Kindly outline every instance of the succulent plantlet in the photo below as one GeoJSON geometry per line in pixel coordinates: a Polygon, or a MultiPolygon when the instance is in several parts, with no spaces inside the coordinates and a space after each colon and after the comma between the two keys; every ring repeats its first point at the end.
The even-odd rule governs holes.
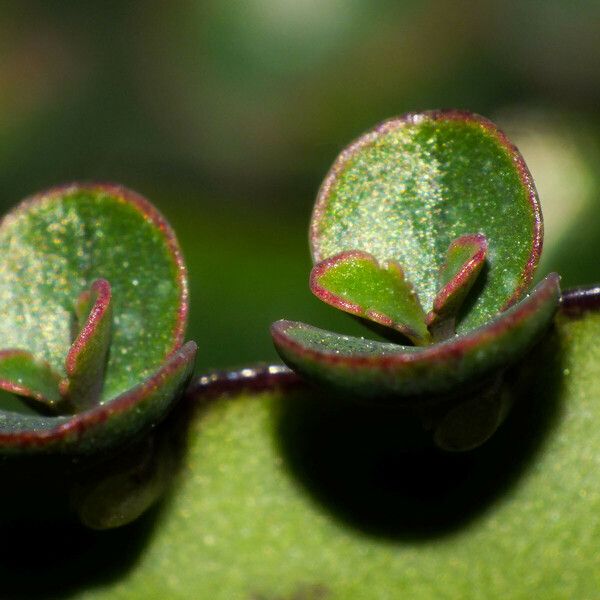
{"type": "MultiPolygon", "coordinates": [[[[77,464],[96,463],[118,455],[147,437],[172,409],[191,377],[196,353],[195,342],[183,344],[188,307],[186,270],[176,238],[166,221],[148,201],[123,187],[104,184],[74,184],[45,191],[25,201],[5,217],[0,225],[2,264],[0,268],[0,345],[0,388],[19,397],[21,406],[5,396],[0,401],[0,455],[60,455],[76,459],[77,464]]],[[[148,500],[131,504],[136,509],[105,520],[110,527],[132,520],[157,498],[150,498],[141,477],[137,489],[148,500]]],[[[110,512],[110,494],[105,497],[104,511],[110,512]]],[[[89,514],[88,507],[83,507],[79,514],[89,514]]]]}
{"type": "Polygon", "coordinates": [[[559,276],[551,273],[528,294],[542,248],[542,214],[533,181],[520,153],[491,122],[479,116],[461,111],[430,111],[386,121],[358,139],[339,155],[319,191],[310,226],[311,253],[315,264],[310,277],[310,289],[320,299],[337,308],[400,333],[408,343],[404,345],[336,334],[297,322],[279,321],[271,328],[277,350],[285,362],[304,377],[351,397],[422,410],[424,419],[432,422],[436,442],[445,449],[466,450],[481,444],[492,434],[505,414],[507,401],[498,384],[504,370],[519,360],[549,326],[560,301],[559,276]],[[478,419],[466,418],[477,413],[478,419]]]}

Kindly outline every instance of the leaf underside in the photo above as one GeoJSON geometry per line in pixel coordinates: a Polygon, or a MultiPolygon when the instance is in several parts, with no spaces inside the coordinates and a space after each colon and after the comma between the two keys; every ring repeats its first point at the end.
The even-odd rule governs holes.
{"type": "Polygon", "coordinates": [[[319,262],[346,251],[362,251],[370,253],[380,262],[393,260],[400,264],[414,287],[425,310],[431,310],[438,288],[438,275],[445,261],[446,251],[453,240],[467,234],[481,233],[489,242],[488,267],[475,302],[458,325],[458,333],[464,332],[484,324],[523,293],[531,279],[541,251],[541,214],[533,183],[520,154],[490,122],[475,115],[451,111],[411,115],[385,122],[358,140],[339,156],[321,188],[311,221],[311,244],[314,262],[319,262]]]}
{"type": "MultiPolygon", "coordinates": [[[[449,454],[418,446],[390,411],[336,404],[312,388],[294,391],[244,392],[209,403],[199,396],[200,411],[190,425],[185,471],[175,492],[157,517],[151,535],[128,529],[127,537],[137,534],[144,544],[131,569],[122,569],[123,560],[131,554],[131,543],[121,547],[116,536],[108,554],[104,537],[77,556],[78,564],[102,576],[87,578],[74,591],[69,584],[70,597],[91,600],[136,600],[140,597],[238,599],[376,600],[401,597],[413,600],[484,597],[490,600],[545,598],[595,598],[600,585],[598,542],[600,535],[600,478],[596,477],[600,443],[600,389],[600,313],[595,311],[575,320],[559,317],[555,334],[546,338],[527,359],[514,410],[494,438],[478,451],[463,455],[449,454]]],[[[72,563],[63,561],[47,577],[72,583],[72,563]]],[[[4,580],[23,592],[23,577],[9,564],[3,567],[4,580]]]]}
{"type": "Polygon", "coordinates": [[[557,274],[550,274],[524,300],[506,311],[481,328],[426,348],[409,347],[331,333],[305,324],[281,320],[272,326],[272,335],[279,354],[290,367],[311,381],[345,392],[354,397],[383,399],[389,397],[393,404],[407,398],[429,394],[442,394],[502,369],[518,360],[548,327],[558,305],[560,293],[557,274]]]}

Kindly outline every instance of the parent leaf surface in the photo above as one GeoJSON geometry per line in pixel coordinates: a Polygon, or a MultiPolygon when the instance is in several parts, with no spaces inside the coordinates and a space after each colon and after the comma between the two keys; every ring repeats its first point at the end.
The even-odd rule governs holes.
{"type": "MultiPolygon", "coordinates": [[[[328,399],[311,388],[254,390],[250,381],[209,403],[199,394],[199,410],[188,434],[188,454],[178,488],[158,515],[151,531],[128,530],[127,538],[137,533],[142,550],[126,570],[121,564],[133,549],[118,534],[86,541],[85,551],[77,554],[78,564],[88,575],[75,581],[70,561],[36,573],[46,587],[85,600],[132,600],[140,598],[283,599],[370,600],[403,597],[419,600],[483,597],[490,600],[545,598],[594,598],[600,586],[600,517],[600,478],[596,477],[600,443],[600,345],[600,313],[590,312],[575,320],[559,316],[554,334],[544,339],[524,363],[525,375],[517,387],[518,397],[511,415],[490,442],[472,453],[456,455],[423,448],[399,434],[405,431],[390,411],[331,405],[328,399]]],[[[5,589],[22,591],[34,582],[22,580],[12,564],[1,567],[5,589]]]]}

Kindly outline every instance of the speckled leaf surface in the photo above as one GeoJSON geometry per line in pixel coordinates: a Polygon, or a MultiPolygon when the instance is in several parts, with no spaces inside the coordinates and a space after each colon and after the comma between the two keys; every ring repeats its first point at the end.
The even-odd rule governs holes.
{"type": "Polygon", "coordinates": [[[508,420],[485,446],[466,454],[448,454],[434,449],[395,418],[395,411],[335,404],[316,392],[299,387],[231,393],[208,402],[198,397],[199,407],[188,434],[188,453],[178,486],[157,515],[131,529],[82,539],[58,564],[40,558],[32,567],[29,551],[27,566],[16,564],[13,547],[0,568],[6,592],[18,588],[23,596],[38,584],[47,598],[54,594],[89,600],[123,600],[192,598],[218,600],[375,600],[405,598],[424,600],[477,598],[499,600],[595,598],[600,587],[600,480],[597,476],[600,447],[600,345],[600,313],[587,313],[575,319],[559,316],[556,332],[542,340],[514,381],[519,397],[508,420]],[[25,579],[29,569],[35,568],[37,577],[25,579]],[[71,556],[76,554],[78,570],[74,573],[71,556]]]}
{"type": "Polygon", "coordinates": [[[318,262],[344,251],[357,250],[371,253],[380,261],[397,260],[415,287],[425,311],[431,310],[438,287],[438,274],[444,262],[448,246],[454,239],[467,234],[484,234],[489,244],[486,269],[477,289],[478,294],[468,313],[459,324],[459,332],[479,326],[520,296],[530,282],[541,252],[542,238],[541,213],[533,182],[521,155],[502,133],[489,121],[476,115],[455,111],[435,111],[408,115],[384,122],[349,146],[336,160],[320,190],[311,223],[311,247],[314,261],[318,262]]]}
{"type": "Polygon", "coordinates": [[[425,322],[425,314],[411,285],[406,279],[402,267],[392,260],[380,266],[371,254],[355,251],[338,254],[316,265],[311,272],[310,283],[311,291],[320,299],[337,308],[394,329],[408,337],[416,344],[421,345],[429,341],[429,334],[425,322]]]}
{"type": "Polygon", "coordinates": [[[79,295],[97,279],[107,279],[112,287],[113,305],[112,345],[102,396],[105,400],[124,392],[153,373],[168,354],[182,344],[187,302],[185,271],[178,246],[171,229],[154,207],[135,193],[115,185],[95,184],[75,184],[54,189],[27,200],[6,216],[0,226],[0,338],[4,347],[23,349],[48,362],[54,370],[64,375],[64,362],[72,341],[72,321],[79,295]]]}
{"type": "Polygon", "coordinates": [[[280,320],[272,326],[272,336],[277,349],[283,360],[296,371],[310,380],[358,397],[380,399],[388,396],[394,402],[420,395],[445,393],[483,377],[514,363],[523,355],[549,326],[558,305],[560,294],[557,274],[550,274],[522,301],[501,314],[484,326],[435,345],[423,348],[399,345],[332,333],[301,323],[280,320]]]}

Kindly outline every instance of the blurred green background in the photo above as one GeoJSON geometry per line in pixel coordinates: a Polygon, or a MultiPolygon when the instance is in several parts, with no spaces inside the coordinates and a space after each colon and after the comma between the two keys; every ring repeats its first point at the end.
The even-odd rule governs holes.
{"type": "Polygon", "coordinates": [[[600,2],[577,0],[468,1],[464,0],[256,0],[59,2],[0,0],[0,198],[3,210],[44,187],[73,180],[107,180],[120,182],[142,193],[159,206],[178,232],[190,270],[192,303],[189,337],[199,342],[199,370],[277,359],[267,330],[274,319],[289,317],[351,333],[359,330],[351,320],[313,299],[306,286],[310,267],[306,231],[313,200],[323,176],[341,148],[380,120],[411,110],[452,107],[474,110],[496,121],[519,146],[536,179],[546,218],[546,249],[540,273],[559,269],[565,285],[600,281],[600,173],[599,164],[600,130],[600,2]]]}

